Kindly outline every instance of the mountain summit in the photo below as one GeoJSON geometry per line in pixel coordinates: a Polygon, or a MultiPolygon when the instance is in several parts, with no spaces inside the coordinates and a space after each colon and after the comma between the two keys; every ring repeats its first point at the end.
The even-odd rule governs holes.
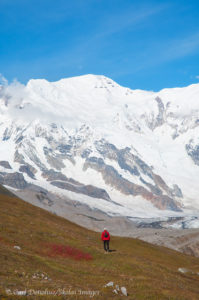
{"type": "Polygon", "coordinates": [[[133,222],[139,222],[145,220],[173,220],[167,226],[184,227],[199,227],[198,179],[199,173],[199,84],[193,85],[183,88],[166,89],[156,92],[129,89],[121,86],[105,76],[86,75],[52,82],[43,79],[35,80],[30,80],[26,86],[16,83],[0,87],[0,137],[1,141],[0,154],[0,183],[8,186],[17,192],[34,191],[40,194],[31,202],[62,215],[66,208],[66,198],[73,203],[78,203],[92,211],[104,213],[109,216],[121,216],[133,222]],[[50,198],[44,195],[48,192],[56,197],[50,198]]]}

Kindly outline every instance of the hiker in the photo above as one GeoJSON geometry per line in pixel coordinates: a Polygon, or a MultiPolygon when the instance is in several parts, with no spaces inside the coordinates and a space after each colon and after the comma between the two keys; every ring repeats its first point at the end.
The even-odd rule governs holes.
{"type": "Polygon", "coordinates": [[[110,235],[106,228],[105,227],[103,233],[102,231],[101,239],[104,243],[104,250],[107,252],[109,252],[109,247],[110,235]]]}

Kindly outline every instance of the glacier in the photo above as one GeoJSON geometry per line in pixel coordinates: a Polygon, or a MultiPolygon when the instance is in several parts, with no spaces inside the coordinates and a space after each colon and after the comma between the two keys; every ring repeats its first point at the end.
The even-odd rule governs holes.
{"type": "Polygon", "coordinates": [[[112,217],[123,216],[134,223],[171,220],[177,220],[166,226],[181,227],[197,227],[199,223],[199,202],[198,198],[199,190],[198,182],[199,170],[199,84],[195,84],[182,88],[163,89],[159,92],[136,90],[121,86],[111,79],[101,75],[88,75],[63,79],[56,82],[49,82],[44,79],[32,79],[25,85],[16,82],[0,86],[0,183],[15,191],[34,190],[44,193],[46,190],[56,196],[50,201],[31,201],[35,204],[60,214],[64,209],[64,198],[86,206],[93,211],[102,212],[112,217]]]}

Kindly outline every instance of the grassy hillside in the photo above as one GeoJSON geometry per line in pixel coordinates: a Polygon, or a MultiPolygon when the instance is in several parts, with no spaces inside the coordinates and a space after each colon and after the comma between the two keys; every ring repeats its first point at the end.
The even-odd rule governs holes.
{"type": "MultiPolygon", "coordinates": [[[[44,299],[143,299],[199,299],[199,275],[195,274],[199,271],[199,259],[162,247],[152,245],[136,239],[116,237],[111,238],[111,249],[116,251],[104,254],[99,234],[85,229],[46,211],[18,199],[0,188],[0,299],[27,299],[24,296],[13,296],[14,292],[32,289],[34,293],[47,291],[52,292],[69,293],[74,294],[60,297],[50,295],[40,297],[44,299]],[[126,286],[129,297],[114,294],[112,287],[103,287],[111,281],[120,286],[126,286]],[[177,268],[186,268],[194,271],[183,274],[179,272],[177,268]],[[96,291],[94,298],[79,293],[86,293],[90,291],[96,291]],[[21,249],[17,249],[13,247],[18,245],[21,249]]],[[[39,295],[27,298],[30,299],[40,299],[39,295]]]]}

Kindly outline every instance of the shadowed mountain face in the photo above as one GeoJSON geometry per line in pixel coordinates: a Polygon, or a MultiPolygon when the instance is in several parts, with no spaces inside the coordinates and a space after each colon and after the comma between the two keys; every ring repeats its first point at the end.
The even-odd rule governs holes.
{"type": "Polygon", "coordinates": [[[6,195],[11,197],[15,197],[17,196],[12,193],[7,189],[1,185],[0,186],[0,195],[6,195]]]}
{"type": "MultiPolygon", "coordinates": [[[[199,86],[195,85],[182,89],[163,90],[157,93],[126,89],[104,76],[87,75],[75,78],[65,79],[58,82],[50,83],[44,80],[32,80],[25,86],[17,86],[17,95],[14,87],[2,87],[0,97],[0,138],[1,142],[0,183],[18,190],[31,190],[33,186],[39,191],[43,189],[56,195],[60,195],[88,206],[93,210],[97,210],[112,216],[122,216],[130,219],[141,218],[163,220],[174,217],[187,217],[191,227],[199,225],[198,181],[199,171],[197,159],[199,124],[199,109],[196,99],[199,94],[199,86]],[[187,109],[187,99],[192,102],[191,109],[187,109]],[[193,213],[196,218],[192,221],[193,213]]],[[[48,209],[53,209],[51,200],[49,205],[48,209]]]]}

